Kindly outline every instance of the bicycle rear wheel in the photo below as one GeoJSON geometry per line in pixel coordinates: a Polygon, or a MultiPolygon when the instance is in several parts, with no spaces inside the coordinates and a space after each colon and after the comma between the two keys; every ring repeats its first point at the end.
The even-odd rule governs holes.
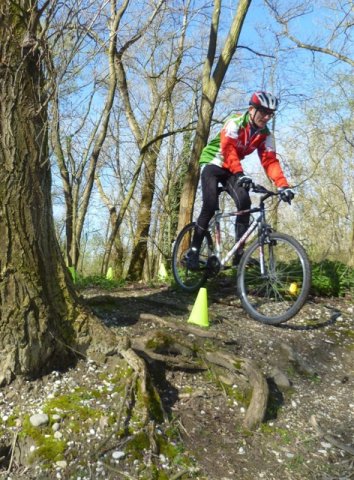
{"type": "Polygon", "coordinates": [[[295,239],[288,235],[279,233],[270,233],[268,243],[263,244],[266,273],[262,276],[260,268],[260,239],[255,240],[243,255],[237,272],[237,289],[243,307],[252,318],[263,323],[272,324],[279,324],[288,320],[298,313],[306,301],[309,292],[311,281],[311,270],[309,261],[305,250],[295,239]]]}
{"type": "Polygon", "coordinates": [[[191,247],[191,244],[195,226],[195,222],[192,222],[184,227],[178,235],[174,244],[172,262],[172,269],[175,280],[178,285],[185,290],[190,292],[194,292],[204,284],[207,278],[208,274],[206,266],[207,265],[207,261],[213,250],[213,244],[210,233],[208,231],[203,240],[199,255],[199,268],[193,271],[188,269],[185,258],[186,254],[191,247]]]}

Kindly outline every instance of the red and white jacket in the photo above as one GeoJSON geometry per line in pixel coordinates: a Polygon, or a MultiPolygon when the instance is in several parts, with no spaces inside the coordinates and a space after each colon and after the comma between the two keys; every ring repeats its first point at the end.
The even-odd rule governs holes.
{"type": "Polygon", "coordinates": [[[267,127],[255,131],[251,131],[251,126],[249,122],[249,114],[247,111],[244,115],[238,114],[232,116],[228,118],[219,134],[213,139],[208,144],[203,150],[200,159],[200,165],[212,163],[228,170],[234,174],[243,172],[241,161],[248,155],[257,150],[262,165],[268,177],[274,182],[277,187],[287,187],[289,186],[276,155],[274,137],[267,127]]]}

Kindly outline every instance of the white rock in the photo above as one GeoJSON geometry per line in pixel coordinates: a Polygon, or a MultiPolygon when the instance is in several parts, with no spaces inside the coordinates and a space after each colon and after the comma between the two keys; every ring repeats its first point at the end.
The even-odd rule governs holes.
{"type": "Polygon", "coordinates": [[[62,461],[57,461],[56,464],[57,467],[62,468],[66,468],[67,466],[67,462],[64,460],[60,460],[62,461]]]}
{"type": "Polygon", "coordinates": [[[63,435],[60,431],[56,431],[54,434],[54,438],[58,440],[62,438],[63,436],[63,435]]]}
{"type": "Polygon", "coordinates": [[[278,367],[274,367],[271,372],[271,375],[276,385],[280,388],[289,388],[291,385],[291,383],[287,376],[278,367]]]}
{"type": "Polygon", "coordinates": [[[58,423],[54,423],[52,426],[52,430],[55,432],[59,430],[60,426],[60,424],[58,423]]]}
{"type": "Polygon", "coordinates": [[[122,451],[114,451],[112,454],[112,458],[116,460],[119,460],[125,457],[125,453],[122,451]]]}
{"type": "Polygon", "coordinates": [[[330,443],[325,442],[321,442],[321,446],[326,449],[328,449],[332,447],[332,444],[330,443]]]}
{"type": "Polygon", "coordinates": [[[238,451],[238,454],[243,455],[245,454],[245,449],[242,447],[240,447],[238,451]]]}
{"type": "Polygon", "coordinates": [[[49,421],[49,418],[47,414],[39,413],[40,414],[35,414],[30,417],[30,424],[36,427],[47,425],[49,421]]]}

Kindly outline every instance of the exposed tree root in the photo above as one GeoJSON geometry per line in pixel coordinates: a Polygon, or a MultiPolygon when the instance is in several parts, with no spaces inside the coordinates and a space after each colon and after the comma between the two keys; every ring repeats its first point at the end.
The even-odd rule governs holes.
{"type": "MultiPolygon", "coordinates": [[[[209,352],[206,353],[185,337],[181,338],[176,334],[169,334],[160,330],[157,330],[132,341],[132,348],[149,361],[158,361],[162,362],[169,368],[178,368],[190,370],[204,370],[208,368],[212,365],[216,365],[226,370],[228,375],[240,376],[240,374],[247,378],[252,388],[252,396],[243,424],[244,428],[251,430],[258,426],[262,422],[264,418],[267,405],[269,392],[266,380],[253,361],[247,359],[239,358],[229,353],[221,351],[209,352]]],[[[157,316],[143,315],[142,318],[146,320],[150,320],[173,329],[191,332],[191,330],[197,330],[197,335],[202,334],[209,333],[193,327],[181,325],[174,325],[157,316]]],[[[218,376],[221,380],[222,375],[218,376]]],[[[211,338],[208,334],[207,338],[211,338]]]]}
{"type": "MultiPolygon", "coordinates": [[[[97,345],[104,344],[101,350],[104,355],[119,353],[133,370],[138,379],[134,388],[138,389],[143,402],[140,406],[143,427],[153,428],[151,422],[156,422],[150,406],[157,403],[164,419],[167,419],[159,395],[150,378],[147,365],[152,362],[161,362],[169,369],[195,370],[199,371],[208,369],[214,364],[225,371],[218,376],[222,382],[223,374],[237,376],[242,375],[247,378],[252,389],[251,400],[247,410],[243,424],[244,428],[251,430],[258,426],[264,419],[269,394],[267,382],[262,374],[253,362],[248,359],[239,358],[229,353],[220,350],[207,353],[193,341],[185,336],[178,335],[177,331],[191,334],[195,337],[213,339],[217,341],[228,341],[228,337],[195,326],[169,322],[159,316],[148,314],[141,314],[140,320],[149,321],[176,332],[168,333],[160,329],[150,332],[146,335],[131,340],[125,339],[119,339],[119,345],[113,343],[112,338],[106,338],[106,330],[93,322],[90,329],[90,334],[95,340],[90,350],[97,351],[97,345]]],[[[151,442],[154,437],[151,433],[151,442]]]]}
{"type": "Polygon", "coordinates": [[[350,455],[354,455],[354,447],[346,444],[331,434],[326,433],[321,427],[318,422],[315,416],[311,416],[310,419],[310,423],[314,428],[318,436],[324,439],[330,443],[334,446],[350,454],[350,455]]]}
{"type": "Polygon", "coordinates": [[[307,375],[316,375],[316,373],[313,367],[297,352],[289,345],[283,342],[282,342],[280,346],[283,351],[287,354],[288,359],[300,373],[303,373],[307,375]]]}
{"type": "Polygon", "coordinates": [[[243,427],[250,430],[254,429],[256,427],[263,421],[267,406],[269,391],[267,382],[263,375],[252,360],[244,358],[239,358],[231,354],[219,351],[215,352],[205,354],[206,360],[210,363],[223,367],[233,374],[240,374],[245,375],[253,389],[252,394],[251,401],[248,407],[245,418],[243,422],[243,427]]]}
{"type": "Polygon", "coordinates": [[[219,333],[211,332],[207,330],[201,328],[197,326],[190,325],[186,325],[179,322],[173,323],[153,314],[141,314],[140,319],[144,321],[151,321],[160,325],[174,330],[186,332],[194,335],[198,337],[206,338],[210,338],[216,340],[224,341],[228,341],[229,339],[228,337],[219,333]]]}

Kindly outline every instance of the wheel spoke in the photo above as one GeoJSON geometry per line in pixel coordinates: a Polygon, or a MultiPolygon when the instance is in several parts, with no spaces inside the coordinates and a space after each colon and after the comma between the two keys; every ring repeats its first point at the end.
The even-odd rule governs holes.
{"type": "Polygon", "coordinates": [[[207,234],[203,241],[200,251],[199,258],[199,268],[195,270],[190,270],[187,266],[186,255],[191,246],[195,224],[193,223],[188,225],[181,231],[176,240],[173,251],[173,257],[172,264],[173,274],[177,284],[184,289],[188,291],[195,291],[203,285],[207,277],[207,271],[206,266],[208,258],[212,250],[212,242],[209,234],[207,234]]]}
{"type": "Polygon", "coordinates": [[[278,234],[272,234],[270,243],[264,246],[265,275],[261,275],[259,263],[259,246],[258,241],[254,242],[245,254],[238,273],[238,288],[244,308],[254,318],[265,323],[280,323],[287,320],[296,314],[305,302],[308,294],[310,283],[310,268],[306,253],[299,243],[288,235],[278,234]]]}

